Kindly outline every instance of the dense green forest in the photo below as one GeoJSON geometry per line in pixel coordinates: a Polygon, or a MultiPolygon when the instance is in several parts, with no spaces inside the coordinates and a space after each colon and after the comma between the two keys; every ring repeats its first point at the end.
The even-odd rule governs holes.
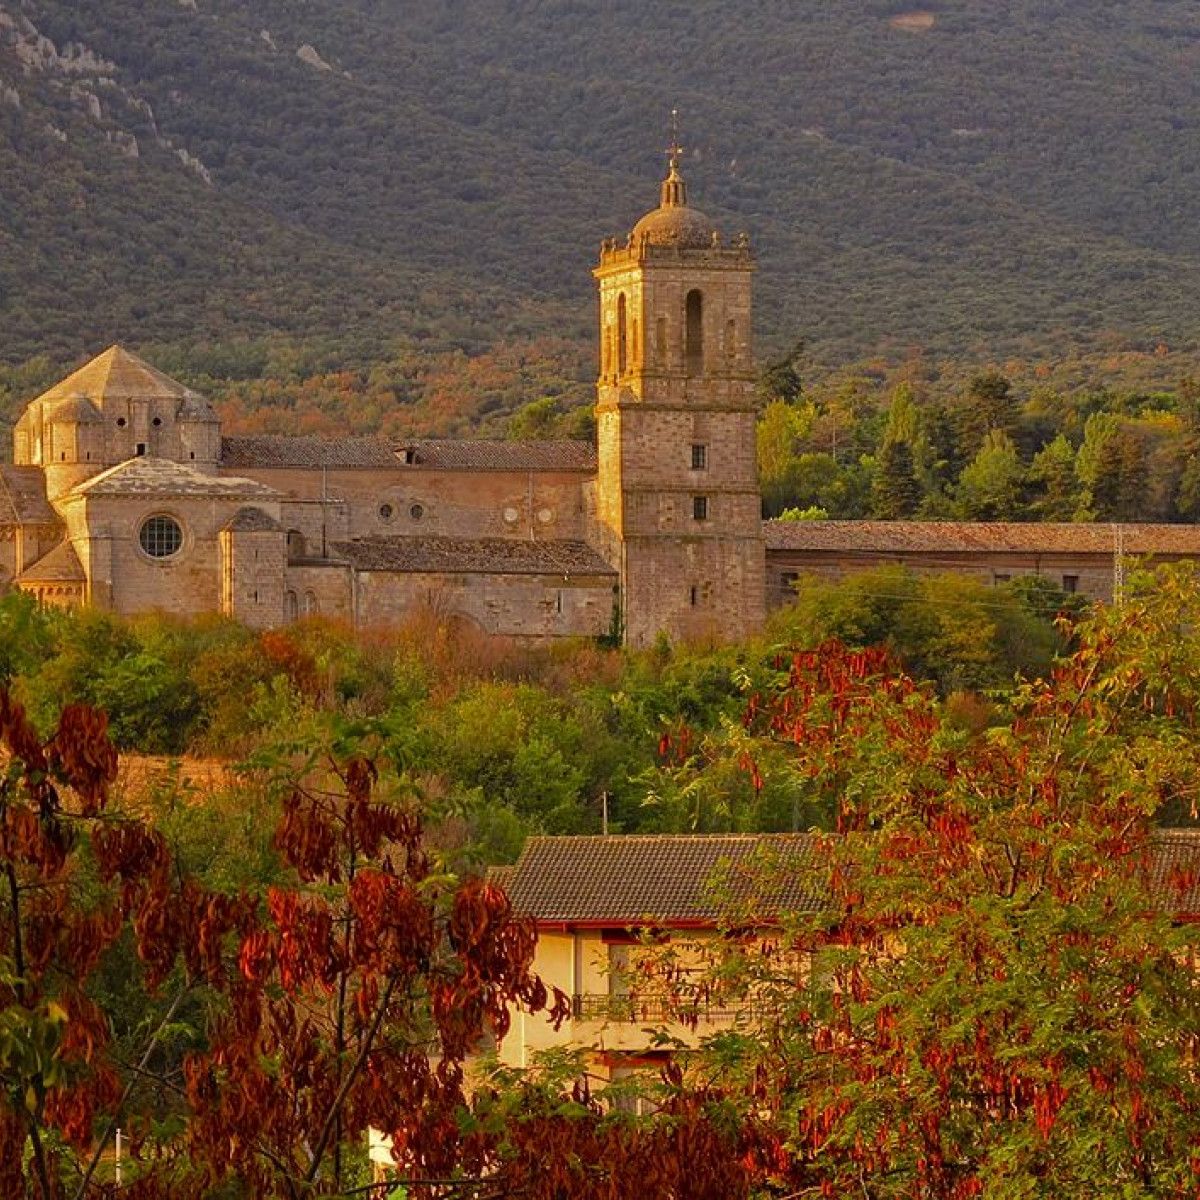
{"type": "Polygon", "coordinates": [[[114,340],[179,352],[250,338],[301,337],[344,369],[387,358],[400,340],[475,351],[510,338],[591,338],[590,266],[597,241],[626,227],[654,201],[669,108],[682,109],[694,199],[730,230],[749,229],[761,253],[759,328],[773,354],[802,333],[821,362],[839,363],[871,352],[903,357],[913,345],[975,357],[1117,340],[1125,348],[1196,345],[1194,302],[1200,282],[1200,100],[1196,74],[1200,40],[1192,5],[1179,1],[986,5],[940,0],[915,13],[894,0],[848,5],[805,3],[504,3],[470,0],[433,8],[346,0],[299,6],[289,3],[1,0],[0,22],[0,359],[17,363],[43,351],[62,364],[114,340]]]}

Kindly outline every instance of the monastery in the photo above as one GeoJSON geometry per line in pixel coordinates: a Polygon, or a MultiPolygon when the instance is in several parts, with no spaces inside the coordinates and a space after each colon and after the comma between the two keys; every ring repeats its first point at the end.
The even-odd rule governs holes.
{"type": "Polygon", "coordinates": [[[0,465],[0,591],[16,587],[51,605],[90,605],[124,614],[155,609],[186,616],[215,610],[260,629],[321,612],[362,625],[397,622],[421,607],[492,634],[542,638],[619,635],[635,646],[667,637],[736,640],[759,628],[769,606],[786,602],[806,572],[829,575],[886,562],[972,573],[996,582],[1024,572],[1045,575],[1060,587],[1098,597],[1110,596],[1121,554],[1200,559],[1200,529],[1188,526],[1126,526],[763,521],[757,476],[751,308],[752,252],[745,234],[729,240],[690,204],[674,150],[658,204],[623,239],[604,241],[595,271],[599,292],[598,443],[421,440],[401,443],[362,437],[222,436],[219,419],[205,399],[120,347],[113,347],[28,404],[14,427],[13,464],[0,465]]]}

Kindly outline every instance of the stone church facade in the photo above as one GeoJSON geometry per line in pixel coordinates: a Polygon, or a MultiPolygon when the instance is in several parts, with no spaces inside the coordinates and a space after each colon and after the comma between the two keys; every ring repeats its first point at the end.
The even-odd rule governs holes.
{"type": "Polygon", "coordinates": [[[320,613],[363,625],[395,623],[423,608],[495,635],[546,638],[620,634],[632,645],[646,645],[659,636],[736,640],[757,630],[769,606],[785,602],[808,573],[829,576],[884,562],[964,571],[997,581],[1016,573],[1041,573],[1069,590],[1109,596],[1120,553],[1200,559],[1200,530],[1178,526],[1109,527],[852,522],[763,522],[757,476],[751,308],[752,253],[744,235],[730,242],[691,205],[674,154],[659,202],[623,240],[602,243],[599,265],[598,443],[415,440],[401,443],[362,437],[225,437],[208,401],[118,346],[110,349],[28,404],[13,429],[13,464],[0,464],[0,591],[18,587],[50,605],[89,605],[121,613],[157,610],[185,616],[214,611],[262,629],[320,613]]]}
{"type": "Polygon", "coordinates": [[[659,203],[620,245],[605,242],[599,263],[601,356],[598,404],[599,442],[389,441],[357,437],[226,437],[206,400],[119,346],[107,351],[29,404],[14,427],[13,465],[0,467],[0,587],[17,587],[53,604],[86,604],[123,613],[155,609],[184,616],[216,610],[256,627],[272,627],[316,612],[366,624],[395,622],[423,607],[494,634],[545,638],[620,633],[636,645],[658,636],[735,638],[756,629],[764,616],[765,558],[755,461],[750,295],[752,258],[745,240],[726,246],[713,225],[690,205],[674,156],[659,203]]]}

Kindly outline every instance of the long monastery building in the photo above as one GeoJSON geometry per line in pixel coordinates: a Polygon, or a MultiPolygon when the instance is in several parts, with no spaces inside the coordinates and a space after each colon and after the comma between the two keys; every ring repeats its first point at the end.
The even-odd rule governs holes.
{"type": "Polygon", "coordinates": [[[739,639],[759,627],[769,606],[785,603],[808,572],[829,576],[882,563],[967,572],[998,582],[1018,574],[1041,574],[1066,589],[1101,598],[1111,595],[1115,556],[1200,559],[1200,528],[1174,525],[1113,526],[892,522],[763,522],[757,475],[751,311],[752,252],[745,236],[729,241],[689,201],[674,155],[657,206],[624,239],[604,241],[594,275],[599,287],[598,443],[415,440],[401,443],[362,437],[225,436],[208,401],[124,349],[113,347],[28,404],[13,429],[13,465],[0,465],[0,591],[19,588],[52,605],[90,605],[124,614],[155,609],[184,616],[216,611],[262,629],[320,612],[362,625],[397,622],[422,607],[493,634],[545,638],[618,634],[638,646],[657,637],[739,639]]]}

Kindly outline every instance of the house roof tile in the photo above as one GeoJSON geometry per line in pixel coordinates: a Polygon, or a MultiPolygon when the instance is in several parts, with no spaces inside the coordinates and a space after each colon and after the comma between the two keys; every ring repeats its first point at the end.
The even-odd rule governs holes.
{"type": "Polygon", "coordinates": [[[816,840],[808,835],[626,835],[537,837],[528,839],[507,886],[515,908],[543,922],[636,924],[711,923],[723,912],[717,891],[724,887],[735,902],[746,902],[763,890],[763,868],[769,863],[794,863],[800,870],[781,874],[782,885],[773,885],[757,899],[769,912],[816,910],[820,901],[810,883],[816,840]]]}
{"type": "Polygon", "coordinates": [[[462,539],[443,537],[397,536],[375,536],[332,543],[333,552],[360,571],[427,572],[613,576],[614,572],[595,550],[582,541],[534,541],[514,539],[462,539]]]}
{"type": "Polygon", "coordinates": [[[112,346],[37,398],[45,405],[80,396],[93,400],[120,399],[197,399],[197,393],[171,378],[136,355],[118,346],[112,346]]]}
{"type": "Polygon", "coordinates": [[[366,437],[325,437],[310,435],[259,435],[222,438],[221,463],[226,468],[360,468],[396,467],[401,465],[394,449],[385,440],[366,437]]]}
{"type": "Polygon", "coordinates": [[[224,530],[231,532],[282,532],[282,527],[279,522],[261,509],[253,506],[248,506],[240,509],[224,526],[224,530]]]}
{"type": "Polygon", "coordinates": [[[592,472],[596,466],[595,452],[590,443],[579,441],[540,441],[518,442],[478,440],[428,440],[393,442],[379,438],[270,435],[222,438],[222,465],[229,468],[385,468],[457,471],[543,471],[592,472]]]}
{"type": "Polygon", "coordinates": [[[37,583],[86,582],[86,578],[79,559],[70,541],[64,541],[56,546],[36,563],[29,567],[19,575],[18,582],[22,584],[37,583]]]}
{"type": "Polygon", "coordinates": [[[0,527],[12,525],[58,525],[59,519],[47,500],[44,474],[40,467],[32,466],[17,466],[10,464],[0,464],[0,527]]]}
{"type": "Polygon", "coordinates": [[[263,483],[245,478],[208,475],[190,466],[165,459],[147,456],[129,459],[77,485],[70,494],[74,496],[132,495],[244,497],[266,499],[280,497],[279,492],[263,483]]]}
{"type": "Polygon", "coordinates": [[[771,521],[764,522],[764,538],[768,552],[946,553],[1051,552],[1112,555],[1119,529],[1123,553],[1130,555],[1169,554],[1200,555],[1200,526],[1185,524],[1127,524],[978,522],[864,521],[771,521]]]}
{"type": "MultiPolygon", "coordinates": [[[[516,865],[492,876],[506,888],[515,908],[544,923],[634,925],[715,923],[723,913],[722,890],[736,909],[752,900],[763,915],[817,910],[821,903],[817,837],[801,834],[763,834],[757,835],[583,836],[535,837],[528,839],[516,865]],[[795,872],[777,870],[794,863],[795,872]]],[[[1181,917],[1200,916],[1200,828],[1158,830],[1153,839],[1148,882],[1150,893],[1163,911],[1181,917]]]]}

